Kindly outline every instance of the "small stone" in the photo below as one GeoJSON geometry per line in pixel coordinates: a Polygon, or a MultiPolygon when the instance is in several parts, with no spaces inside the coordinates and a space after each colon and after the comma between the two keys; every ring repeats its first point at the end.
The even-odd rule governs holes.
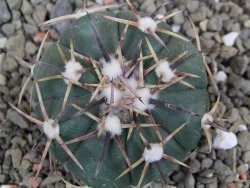
{"type": "Polygon", "coordinates": [[[199,1],[194,0],[196,1],[191,1],[187,2],[187,5],[186,5],[189,12],[192,13],[196,11],[197,9],[198,11],[199,5],[199,1]]]}
{"type": "Polygon", "coordinates": [[[24,129],[28,128],[28,125],[24,120],[16,111],[12,110],[8,110],[7,113],[6,118],[12,122],[17,125],[21,128],[24,129]]]}
{"type": "Polygon", "coordinates": [[[189,188],[194,187],[195,187],[195,179],[191,173],[190,173],[186,176],[185,180],[185,184],[184,182],[185,186],[186,187],[191,187],[189,188]]]}
{"type": "Polygon", "coordinates": [[[214,171],[214,169],[208,169],[199,174],[199,176],[209,178],[213,177],[214,171]]]}
{"type": "Polygon", "coordinates": [[[178,33],[180,31],[181,27],[180,25],[175,24],[173,25],[172,26],[172,31],[178,33]]]}
{"type": "Polygon", "coordinates": [[[230,66],[231,66],[233,71],[237,74],[241,75],[245,74],[246,71],[248,67],[250,61],[248,57],[244,55],[245,56],[241,56],[233,58],[230,62],[230,66]]]}
{"type": "Polygon", "coordinates": [[[216,16],[211,17],[208,22],[208,30],[213,31],[221,31],[222,27],[222,20],[220,16],[216,15],[216,16]]]}
{"type": "Polygon", "coordinates": [[[205,19],[206,17],[206,13],[203,11],[200,10],[191,14],[191,19],[195,22],[199,22],[205,19]]]}
{"type": "Polygon", "coordinates": [[[201,21],[199,24],[200,29],[203,31],[207,31],[208,19],[204,19],[206,20],[201,21]]]}
{"type": "Polygon", "coordinates": [[[46,16],[47,12],[47,10],[45,6],[41,4],[40,4],[36,6],[35,7],[35,8],[33,12],[33,18],[36,24],[39,24],[45,21],[46,16]]]}
{"type": "Polygon", "coordinates": [[[220,56],[226,59],[228,59],[234,56],[238,53],[238,50],[236,48],[227,46],[222,46],[221,53],[220,51],[220,56]]]}
{"type": "Polygon", "coordinates": [[[215,175],[217,175],[220,181],[224,183],[230,182],[234,181],[234,174],[230,167],[229,167],[223,163],[222,162],[221,160],[217,160],[214,164],[213,168],[215,171],[215,175]]]}
{"type": "Polygon", "coordinates": [[[201,163],[201,166],[202,170],[207,169],[208,169],[212,166],[213,162],[213,160],[209,158],[204,158],[201,163]]]}
{"type": "Polygon", "coordinates": [[[11,19],[11,15],[8,8],[7,9],[7,5],[5,1],[1,0],[0,3],[0,25],[3,23],[7,22],[11,19]]]}
{"type": "Polygon", "coordinates": [[[18,168],[20,165],[21,160],[22,156],[22,151],[18,148],[14,148],[16,149],[11,149],[10,154],[11,154],[12,164],[14,168],[18,168]]]}
{"type": "Polygon", "coordinates": [[[182,12],[179,13],[173,17],[173,22],[176,24],[183,24],[185,21],[184,17],[182,12]]]}
{"type": "Polygon", "coordinates": [[[6,23],[8,24],[4,24],[2,27],[2,31],[5,35],[10,36],[14,34],[15,30],[15,25],[11,23],[6,23]]]}
{"type": "Polygon", "coordinates": [[[20,8],[22,4],[22,0],[11,0],[6,2],[8,3],[8,4],[11,9],[16,9],[16,10],[20,8]]]}
{"type": "Polygon", "coordinates": [[[0,174],[0,182],[1,184],[5,184],[6,183],[8,178],[7,177],[6,175],[2,174],[0,174]]]}
{"type": "Polygon", "coordinates": [[[196,173],[200,171],[201,165],[199,161],[200,160],[195,159],[193,160],[191,160],[189,164],[190,168],[189,171],[192,173],[196,173]]]}
{"type": "Polygon", "coordinates": [[[226,82],[227,78],[227,76],[225,72],[224,71],[220,71],[216,74],[215,79],[217,82],[226,82]]]}
{"type": "Polygon", "coordinates": [[[33,35],[37,32],[38,32],[38,28],[36,26],[29,24],[24,23],[23,26],[25,33],[33,35]]]}
{"type": "Polygon", "coordinates": [[[149,13],[153,13],[156,8],[156,7],[155,3],[150,0],[144,0],[142,4],[140,9],[144,11],[145,12],[149,13]]]}
{"type": "Polygon", "coordinates": [[[2,49],[6,47],[7,42],[7,38],[0,38],[0,48],[2,49]]]}
{"type": "Polygon", "coordinates": [[[250,146],[249,142],[250,138],[250,133],[247,131],[242,131],[244,132],[240,132],[238,135],[238,141],[240,146],[242,150],[242,151],[246,151],[250,150],[250,146]]]}
{"type": "Polygon", "coordinates": [[[218,149],[225,149],[223,150],[231,149],[236,146],[238,142],[237,137],[233,132],[226,132],[219,129],[215,132],[217,132],[217,134],[214,139],[213,142],[213,148],[218,149]]]}
{"type": "Polygon", "coordinates": [[[56,182],[61,181],[61,176],[62,176],[61,172],[57,171],[55,172],[54,172],[48,175],[47,178],[44,179],[41,184],[41,187],[51,184],[56,182]]]}
{"type": "Polygon", "coordinates": [[[6,85],[6,78],[1,72],[0,75],[0,86],[6,85]]]}
{"type": "Polygon", "coordinates": [[[244,27],[249,28],[250,28],[250,20],[246,20],[245,22],[244,20],[244,27]]]}
{"type": "Polygon", "coordinates": [[[249,167],[249,165],[247,164],[243,164],[237,167],[237,171],[240,175],[248,171],[249,167]]]}
{"type": "Polygon", "coordinates": [[[198,177],[197,181],[203,184],[206,184],[211,183],[215,181],[216,177],[205,178],[203,177],[198,177]]]}
{"type": "Polygon", "coordinates": [[[230,46],[230,47],[234,45],[235,43],[235,41],[239,35],[239,32],[232,32],[230,33],[229,33],[223,36],[222,39],[224,43],[226,46],[230,46]]]}
{"type": "Polygon", "coordinates": [[[242,158],[245,163],[249,163],[250,161],[250,151],[246,151],[244,152],[243,153],[242,158]]]}
{"type": "Polygon", "coordinates": [[[37,46],[33,43],[29,41],[28,41],[25,46],[25,51],[29,54],[34,55],[37,50],[37,46]]]}
{"type": "Polygon", "coordinates": [[[225,118],[229,120],[231,123],[235,123],[240,117],[239,110],[237,108],[233,108],[231,109],[225,114],[225,118]]]}
{"type": "Polygon", "coordinates": [[[238,129],[240,132],[245,131],[247,131],[248,130],[246,126],[247,125],[240,124],[239,126],[238,124],[238,129]]]}
{"type": "MultiPolygon", "coordinates": [[[[61,0],[57,0],[55,5],[54,8],[51,13],[51,17],[50,17],[51,19],[54,18],[65,15],[70,14],[73,12],[72,7],[70,3],[70,1],[61,0]]],[[[61,32],[65,29],[64,28],[69,24],[65,22],[61,23],[60,23],[56,25],[55,24],[56,29],[60,32],[61,32]]]]}
{"type": "Polygon", "coordinates": [[[28,15],[32,13],[33,12],[33,8],[31,4],[30,4],[28,0],[23,0],[23,1],[22,5],[21,10],[24,15],[28,15]]]}

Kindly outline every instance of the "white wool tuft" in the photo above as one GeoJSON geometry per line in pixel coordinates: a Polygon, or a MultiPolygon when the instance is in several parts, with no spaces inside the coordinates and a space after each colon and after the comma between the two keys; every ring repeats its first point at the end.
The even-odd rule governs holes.
{"type": "MultiPolygon", "coordinates": [[[[107,100],[107,101],[110,105],[111,99],[111,90],[112,92],[111,87],[111,85],[109,85],[109,86],[103,89],[102,94],[107,100]]],[[[118,102],[121,98],[122,96],[122,92],[114,86],[113,85],[114,99],[114,103],[118,102]]]]}
{"type": "Polygon", "coordinates": [[[202,118],[201,121],[201,127],[204,128],[210,129],[208,128],[212,127],[208,124],[209,120],[211,122],[213,122],[214,118],[210,115],[211,114],[205,113],[202,118]]]}
{"type": "Polygon", "coordinates": [[[147,33],[148,33],[148,29],[150,29],[154,32],[156,31],[157,27],[157,22],[153,19],[150,17],[142,17],[144,18],[140,18],[138,21],[139,24],[138,27],[142,32],[147,33]]]}
{"type": "Polygon", "coordinates": [[[238,32],[231,32],[227,34],[222,37],[222,39],[224,43],[226,46],[231,46],[229,47],[233,46],[236,40],[240,33],[238,32]]]}
{"type": "Polygon", "coordinates": [[[142,88],[144,89],[137,89],[136,92],[143,102],[143,103],[138,99],[136,98],[133,104],[134,107],[141,111],[145,111],[146,109],[150,109],[149,110],[154,108],[154,105],[150,104],[149,103],[150,98],[155,99],[157,98],[157,94],[153,95],[150,93],[150,89],[146,88],[142,88]]]}
{"type": "Polygon", "coordinates": [[[238,142],[237,137],[233,132],[226,132],[219,129],[215,132],[217,132],[217,134],[214,139],[213,142],[213,147],[216,149],[230,149],[236,146],[238,142]]]}
{"type": "Polygon", "coordinates": [[[145,148],[143,153],[143,157],[145,160],[145,161],[150,163],[158,161],[162,159],[164,152],[162,145],[157,143],[152,143],[151,145],[150,143],[151,149],[149,149],[145,148]]]}
{"type": "Polygon", "coordinates": [[[227,76],[225,72],[224,71],[220,71],[216,74],[215,79],[217,82],[225,82],[227,80],[227,76]]]}
{"type": "Polygon", "coordinates": [[[155,70],[156,74],[158,77],[158,79],[161,75],[163,76],[162,79],[163,82],[168,82],[175,77],[175,74],[173,70],[171,70],[170,66],[168,61],[162,61],[164,62],[160,62],[160,64],[155,70]]]}
{"type": "MultiPolygon", "coordinates": [[[[82,73],[77,72],[82,69],[83,69],[82,65],[78,62],[76,62],[68,61],[64,68],[66,69],[64,70],[66,71],[62,72],[62,76],[63,76],[70,79],[74,81],[79,81],[80,77],[81,79],[82,73]]],[[[64,79],[65,83],[67,84],[70,82],[66,79],[64,79]]]]}
{"type": "Polygon", "coordinates": [[[59,130],[60,132],[59,125],[60,124],[55,124],[55,126],[52,126],[52,125],[54,122],[54,120],[50,119],[49,120],[44,122],[43,126],[43,130],[45,134],[49,139],[53,139],[56,138],[57,135],[59,135],[59,130]]]}
{"type": "Polygon", "coordinates": [[[107,62],[102,58],[100,61],[103,65],[102,71],[101,69],[103,75],[107,76],[110,80],[117,78],[117,77],[122,75],[122,69],[120,64],[117,59],[112,56],[110,56],[111,60],[110,62],[107,62]]]}
{"type": "Polygon", "coordinates": [[[113,137],[117,135],[118,135],[118,136],[122,134],[122,129],[120,120],[117,116],[113,115],[112,116],[111,115],[107,116],[107,117],[105,121],[105,130],[109,132],[109,134],[110,132],[112,137],[113,137]]]}
{"type": "MultiPolygon", "coordinates": [[[[138,84],[137,80],[133,77],[132,77],[128,79],[127,82],[130,87],[134,90],[136,90],[138,86],[138,84]]],[[[124,93],[123,92],[124,97],[130,97],[135,95],[133,94],[132,94],[130,90],[126,87],[124,93]]]]}

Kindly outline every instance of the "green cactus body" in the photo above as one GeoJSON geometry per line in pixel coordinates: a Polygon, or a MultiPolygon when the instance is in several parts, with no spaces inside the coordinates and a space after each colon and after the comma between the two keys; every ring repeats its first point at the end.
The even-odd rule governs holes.
{"type": "MultiPolygon", "coordinates": [[[[129,173],[117,180],[116,179],[128,166],[121,152],[114,139],[110,139],[109,148],[101,166],[100,173],[94,181],[95,170],[103,148],[105,137],[105,132],[99,138],[93,137],[83,141],[68,145],[70,149],[83,166],[83,170],[81,170],[56,141],[50,149],[54,154],[57,160],[64,164],[71,173],[82,180],[88,185],[92,187],[127,187],[130,185],[137,185],[145,163],[141,163],[129,173]]],[[[197,113],[201,116],[208,110],[209,101],[207,90],[207,76],[203,63],[203,59],[201,55],[194,46],[190,43],[165,34],[159,34],[159,36],[166,45],[167,43],[167,49],[158,43],[152,36],[145,34],[149,39],[159,59],[169,58],[173,58],[187,51],[186,57],[192,54],[196,54],[195,56],[177,68],[177,70],[190,73],[199,76],[199,78],[185,78],[185,81],[193,85],[196,89],[192,89],[180,83],[176,83],[158,93],[158,100],[162,101],[166,101],[197,113]]],[[[201,117],[192,116],[183,112],[179,112],[169,109],[161,108],[155,105],[150,111],[155,121],[159,125],[160,134],[165,138],[184,123],[188,124],[164,145],[164,153],[173,157],[181,161],[187,157],[190,151],[196,147],[201,135],[201,117]]],[[[85,114],[78,117],[72,117],[78,111],[70,104],[76,104],[84,108],[88,104],[93,92],[75,85],[72,86],[65,112],[59,122],[60,128],[60,136],[65,142],[94,131],[98,130],[98,123],[85,114]]],[[[68,60],[70,59],[70,40],[72,39],[75,51],[98,62],[102,57],[101,53],[90,25],[87,16],[77,20],[61,34],[59,41],[59,45],[68,60]]],[[[54,80],[39,82],[43,100],[50,118],[55,118],[61,109],[67,86],[63,79],[54,80]]],[[[109,54],[115,54],[119,40],[124,29],[125,25],[114,22],[106,19],[101,15],[91,14],[104,45],[109,54]]],[[[119,137],[121,140],[132,164],[142,157],[145,147],[135,127],[128,142],[127,137],[129,129],[123,129],[122,133],[119,137]]],[[[138,28],[129,26],[122,49],[122,54],[126,60],[132,60],[135,54],[135,50],[139,41],[144,35],[138,28]]],[[[54,66],[63,67],[65,66],[55,43],[44,53],[41,61],[54,66]]],[[[51,69],[45,66],[40,65],[36,65],[34,72],[34,79],[38,80],[45,77],[56,75],[60,75],[61,71],[51,69]]],[[[99,84],[99,80],[95,70],[91,70],[83,73],[79,81],[80,83],[99,84]]],[[[143,185],[161,177],[155,165],[151,162],[142,184],[143,185]]],[[[153,127],[148,128],[141,128],[142,133],[149,143],[159,143],[160,141],[153,127]]],[[[158,162],[165,175],[172,171],[176,164],[168,160],[162,159],[158,162]]],[[[120,118],[122,124],[129,124],[132,120],[127,111],[120,107],[115,111],[120,118]]],[[[107,12],[103,14],[135,21],[135,19],[131,12],[120,12],[116,14],[117,15],[107,12]]],[[[157,84],[158,79],[154,71],[144,77],[144,83],[153,85],[157,84]]],[[[103,109],[105,105],[103,104],[90,110],[90,113],[101,119],[105,116],[103,109]]],[[[33,102],[36,116],[42,120],[42,117],[37,95],[34,93],[33,102]]],[[[150,124],[149,118],[135,113],[138,124],[150,124]]],[[[144,39],[141,47],[143,56],[152,55],[144,39]]],[[[155,63],[153,58],[143,61],[144,70],[151,66],[155,63]]],[[[76,59],[85,68],[93,68],[92,64],[76,57],[76,59]]],[[[163,22],[160,27],[169,30],[169,26],[163,22]]]]}

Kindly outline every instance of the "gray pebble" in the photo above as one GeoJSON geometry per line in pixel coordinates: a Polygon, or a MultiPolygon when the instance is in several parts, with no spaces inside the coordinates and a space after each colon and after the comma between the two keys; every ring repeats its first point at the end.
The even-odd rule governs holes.
{"type": "Polygon", "coordinates": [[[222,28],[222,20],[220,16],[216,15],[216,16],[211,17],[208,22],[208,30],[213,31],[220,31],[222,28]]]}
{"type": "MultiPolygon", "coordinates": [[[[61,0],[57,0],[53,10],[52,10],[50,18],[52,19],[53,18],[61,16],[68,14],[71,14],[73,12],[72,7],[69,1],[61,0]]],[[[55,24],[56,29],[60,32],[62,32],[68,24],[69,23],[63,22],[65,23],[60,23],[56,25],[55,24]]]]}
{"type": "Polygon", "coordinates": [[[179,13],[173,17],[173,22],[176,24],[183,24],[185,21],[184,17],[182,12],[180,13],[179,13]]]}
{"type": "Polygon", "coordinates": [[[236,48],[227,46],[222,46],[221,53],[220,51],[220,56],[223,58],[228,59],[236,55],[238,51],[236,48]]]}
{"type": "Polygon", "coordinates": [[[250,151],[246,151],[244,152],[243,153],[242,158],[245,163],[249,163],[250,161],[250,151]]]}
{"type": "Polygon", "coordinates": [[[249,165],[247,164],[243,164],[237,167],[237,171],[240,175],[248,171],[249,167],[249,165]]]}
{"type": "Polygon", "coordinates": [[[213,160],[209,158],[204,158],[201,163],[201,168],[202,170],[207,169],[208,169],[212,166],[213,162],[213,160]]]}
{"type": "Polygon", "coordinates": [[[230,61],[230,65],[232,68],[232,69],[236,74],[243,75],[246,71],[248,67],[249,62],[250,62],[249,58],[245,55],[243,56],[239,56],[234,58],[230,61]]]}
{"type": "Polygon", "coordinates": [[[33,18],[36,24],[40,24],[45,21],[46,16],[47,12],[47,10],[45,6],[41,4],[40,4],[36,6],[35,7],[35,8],[32,15],[33,15],[33,18]]]}
{"type": "Polygon", "coordinates": [[[242,151],[246,151],[250,150],[250,146],[249,142],[250,138],[250,133],[247,131],[242,131],[244,132],[240,132],[238,135],[238,143],[241,147],[242,151]]]}
{"type": "Polygon", "coordinates": [[[215,173],[218,177],[221,182],[223,182],[228,183],[233,181],[235,177],[234,176],[233,172],[232,172],[231,168],[224,164],[223,164],[221,160],[217,160],[214,164],[213,168],[215,171],[215,173]]]}
{"type": "Polygon", "coordinates": [[[16,149],[11,149],[10,153],[12,161],[12,164],[14,168],[18,168],[20,166],[22,155],[22,151],[18,148],[14,148],[16,149]]]}
{"type": "Polygon", "coordinates": [[[16,111],[12,110],[8,110],[7,113],[7,114],[6,118],[11,121],[15,124],[19,126],[20,128],[24,129],[28,128],[28,124],[24,120],[16,111]]]}
{"type": "Polygon", "coordinates": [[[202,21],[199,23],[199,26],[202,31],[207,31],[208,20],[206,19],[202,21]]]}
{"type": "Polygon", "coordinates": [[[11,9],[19,9],[20,8],[22,4],[22,0],[11,0],[7,1],[8,4],[11,9]]]}
{"type": "Polygon", "coordinates": [[[236,108],[234,108],[230,109],[227,113],[226,111],[225,118],[227,119],[232,123],[236,122],[240,117],[239,112],[240,111],[236,108]]]}
{"type": "Polygon", "coordinates": [[[29,1],[27,0],[23,0],[22,6],[21,9],[22,13],[25,15],[31,14],[33,12],[33,8],[29,1]]]}
{"type": "Polygon", "coordinates": [[[185,187],[191,187],[189,188],[194,187],[195,187],[195,180],[194,176],[190,173],[188,174],[187,175],[185,179],[185,182],[184,183],[185,187]]]}
{"type": "Polygon", "coordinates": [[[2,174],[0,174],[0,183],[2,184],[6,184],[7,182],[8,177],[6,175],[2,174]]]}
{"type": "Polygon", "coordinates": [[[6,85],[6,78],[1,72],[0,74],[0,84],[1,86],[6,85]]]}
{"type": "Polygon", "coordinates": [[[25,46],[25,52],[31,55],[34,55],[37,50],[37,46],[33,43],[29,41],[28,41],[25,46]]]}
{"type": "Polygon", "coordinates": [[[215,177],[206,178],[202,177],[198,177],[197,180],[199,183],[206,184],[211,183],[217,180],[214,180],[217,178],[215,177]]]}
{"type": "Polygon", "coordinates": [[[208,169],[204,171],[199,174],[200,177],[205,177],[209,178],[213,177],[214,171],[214,169],[208,169]]]}
{"type": "Polygon", "coordinates": [[[199,1],[194,0],[194,1],[187,2],[187,5],[186,5],[189,12],[192,13],[196,11],[199,7],[199,1]]]}
{"type": "Polygon", "coordinates": [[[149,14],[153,13],[156,8],[156,7],[155,3],[151,0],[144,0],[140,8],[141,10],[147,13],[151,13],[149,14]]]}
{"type": "Polygon", "coordinates": [[[7,43],[7,38],[3,37],[1,37],[0,40],[0,48],[5,48],[7,43]]]}
{"type": "Polygon", "coordinates": [[[193,160],[191,160],[189,164],[190,168],[191,169],[189,169],[191,173],[196,173],[200,171],[201,165],[199,161],[200,160],[195,159],[193,160]]]}
{"type": "Polygon", "coordinates": [[[16,28],[14,24],[10,23],[6,23],[8,24],[4,24],[2,27],[2,31],[5,35],[10,36],[14,34],[15,30],[15,28],[16,28]]]}
{"type": "Polygon", "coordinates": [[[7,22],[11,19],[11,15],[7,7],[7,5],[5,1],[1,0],[0,3],[0,24],[7,22]]]}
{"type": "Polygon", "coordinates": [[[199,10],[198,12],[195,12],[190,15],[192,20],[195,22],[199,22],[205,19],[206,17],[206,13],[203,11],[199,10]]]}
{"type": "Polygon", "coordinates": [[[27,23],[23,24],[23,26],[25,33],[33,35],[34,34],[38,31],[38,28],[36,26],[29,24],[25,24],[27,23]]]}
{"type": "Polygon", "coordinates": [[[53,183],[57,182],[61,180],[61,176],[62,176],[61,172],[57,171],[55,172],[54,172],[48,175],[47,178],[46,178],[42,181],[41,186],[46,186],[53,183]]]}

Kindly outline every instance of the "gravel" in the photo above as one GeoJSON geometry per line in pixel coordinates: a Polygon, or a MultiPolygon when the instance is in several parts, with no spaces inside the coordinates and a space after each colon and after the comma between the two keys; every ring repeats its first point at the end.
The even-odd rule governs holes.
{"type": "MultiPolygon", "coordinates": [[[[228,150],[214,149],[208,154],[207,139],[203,136],[197,148],[190,158],[184,162],[192,167],[188,169],[179,167],[171,174],[167,178],[170,185],[180,188],[190,187],[205,188],[229,188],[233,187],[248,188],[250,182],[240,183],[241,174],[249,173],[250,155],[250,134],[249,129],[250,123],[250,69],[249,65],[250,59],[250,1],[231,0],[227,1],[222,0],[218,3],[214,0],[203,1],[193,0],[180,0],[175,4],[171,4],[160,10],[160,14],[168,14],[177,10],[183,10],[183,12],[167,22],[194,42],[194,37],[191,25],[188,19],[188,15],[193,19],[199,32],[202,48],[207,57],[207,62],[210,67],[216,65],[212,72],[216,75],[221,70],[227,75],[226,79],[217,83],[221,94],[221,100],[216,117],[228,119],[224,121],[220,121],[224,126],[235,133],[238,139],[238,144],[235,148],[228,150]],[[229,46],[224,37],[233,32],[238,32],[239,35],[229,46]],[[240,125],[245,125],[244,129],[240,129],[240,125]],[[213,53],[206,53],[209,49],[213,53]]],[[[16,60],[11,57],[0,54],[0,155],[0,184],[15,184],[28,186],[34,174],[33,167],[39,160],[45,141],[38,128],[22,118],[8,106],[8,101],[16,105],[24,78],[29,74],[29,69],[19,66],[16,60]],[[25,160],[21,158],[28,155],[29,159],[25,160]]],[[[21,57],[34,58],[41,41],[36,39],[45,32],[45,28],[38,28],[37,25],[50,18],[72,13],[82,7],[82,1],[48,0],[0,0],[0,49],[7,48],[11,50],[21,57]]],[[[55,164],[57,171],[51,174],[47,157],[41,173],[43,187],[66,187],[60,178],[61,176],[72,183],[78,185],[78,181],[70,175],[61,165],[55,164]]],[[[160,1],[144,0],[132,1],[140,10],[152,13],[156,7],[160,5],[160,1]]],[[[53,40],[57,40],[59,33],[70,23],[66,22],[52,27],[50,39],[45,43],[45,47],[49,46],[53,40]]],[[[29,112],[29,92],[26,92],[21,106],[22,110],[29,112]]],[[[211,100],[215,101],[216,97],[210,85],[209,89],[211,100]]],[[[160,183],[156,182],[151,186],[157,188],[162,187],[160,183]]],[[[215,137],[215,131],[212,131],[212,136],[215,137]]]]}

